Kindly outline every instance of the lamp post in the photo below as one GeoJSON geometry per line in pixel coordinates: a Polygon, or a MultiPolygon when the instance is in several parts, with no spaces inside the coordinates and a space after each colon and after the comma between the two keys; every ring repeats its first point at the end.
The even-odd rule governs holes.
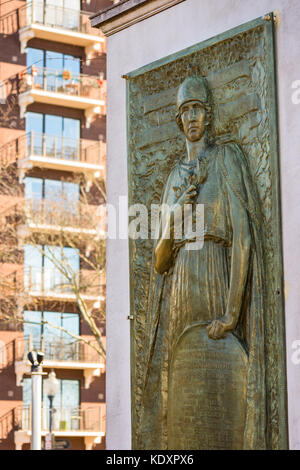
{"type": "Polygon", "coordinates": [[[53,413],[54,413],[53,404],[53,400],[55,396],[58,391],[59,386],[59,382],[56,378],[56,375],[54,371],[51,371],[48,376],[44,383],[44,388],[45,392],[48,397],[49,401],[49,431],[51,438],[51,445],[53,441],[52,435],[53,413]]]}
{"type": "Polygon", "coordinates": [[[42,368],[42,363],[44,356],[43,352],[30,351],[27,356],[31,364],[32,390],[32,409],[31,422],[32,424],[31,429],[32,433],[31,438],[31,450],[41,450],[41,407],[42,385],[42,375],[44,375],[42,368]]]}

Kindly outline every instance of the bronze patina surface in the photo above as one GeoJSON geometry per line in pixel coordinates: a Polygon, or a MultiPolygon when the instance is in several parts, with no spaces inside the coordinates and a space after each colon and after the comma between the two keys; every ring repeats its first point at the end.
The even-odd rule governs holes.
{"type": "Polygon", "coordinates": [[[204,327],[196,326],[187,330],[180,338],[180,342],[177,346],[171,365],[170,374],[168,400],[168,449],[206,449],[210,450],[235,449],[243,449],[246,412],[246,398],[248,361],[247,354],[236,337],[230,333],[226,338],[215,341],[210,340],[204,327]]]}
{"type": "Polygon", "coordinates": [[[276,116],[273,22],[259,19],[130,74],[128,82],[128,137],[130,204],[143,202],[150,210],[151,204],[161,202],[182,207],[187,203],[204,205],[204,244],[201,250],[185,250],[186,240],[175,239],[173,232],[173,217],[161,224],[159,240],[130,240],[132,337],[132,399],[133,449],[282,449],[287,447],[284,335],[278,151],[276,116]],[[163,237],[170,228],[171,238],[163,237]]]}

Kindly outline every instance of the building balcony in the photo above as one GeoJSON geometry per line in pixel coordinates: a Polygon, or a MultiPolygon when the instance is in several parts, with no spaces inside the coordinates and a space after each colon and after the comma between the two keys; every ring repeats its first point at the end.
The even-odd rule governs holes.
{"type": "Polygon", "coordinates": [[[25,211],[26,221],[25,225],[20,225],[18,231],[21,240],[25,238],[33,232],[53,234],[58,234],[62,232],[70,236],[87,240],[93,238],[100,238],[104,235],[105,225],[105,220],[100,209],[102,206],[83,204],[78,201],[74,201],[59,199],[58,201],[44,200],[33,200],[23,200],[25,211]]]}
{"type": "Polygon", "coordinates": [[[20,248],[33,233],[56,235],[63,234],[74,240],[81,240],[87,243],[92,240],[97,240],[104,239],[105,235],[105,207],[102,205],[90,205],[75,201],[60,199],[54,201],[43,199],[36,199],[28,200],[21,196],[9,197],[11,196],[0,195],[0,221],[5,228],[6,217],[14,217],[18,222],[16,233],[18,236],[18,244],[20,248]]]}
{"type": "Polygon", "coordinates": [[[88,270],[83,270],[79,273],[70,273],[69,279],[57,269],[53,268],[40,268],[26,267],[24,281],[25,290],[32,298],[41,298],[56,301],[74,302],[77,298],[76,289],[80,290],[80,295],[82,299],[92,307],[92,305],[104,300],[104,296],[100,294],[103,289],[103,284],[100,278],[96,277],[94,273],[88,270]]]}
{"type": "MultiPolygon", "coordinates": [[[[54,340],[52,336],[47,342],[47,338],[32,338],[31,336],[26,338],[19,338],[15,340],[14,363],[17,381],[16,382],[17,386],[21,386],[24,375],[30,374],[31,366],[27,357],[28,351],[37,350],[44,352],[43,369],[63,369],[82,370],[84,378],[84,388],[89,389],[93,377],[99,377],[105,370],[105,364],[104,360],[92,347],[85,343],[76,339],[60,339],[54,340]]],[[[91,344],[97,345],[96,341],[91,341],[91,344]]]]}
{"type": "Polygon", "coordinates": [[[85,48],[86,60],[88,65],[94,52],[103,53],[106,51],[106,44],[104,36],[98,29],[91,27],[89,17],[92,13],[79,11],[52,5],[45,5],[46,2],[39,0],[33,0],[32,2],[19,9],[19,22],[20,26],[19,33],[19,37],[21,45],[21,52],[25,53],[28,41],[33,38],[38,38],[68,44],[79,46],[85,48]]]}
{"type": "MultiPolygon", "coordinates": [[[[72,302],[76,301],[77,297],[76,291],[78,290],[82,299],[88,303],[94,304],[103,301],[104,297],[101,293],[103,292],[104,284],[104,278],[101,278],[92,271],[88,270],[81,270],[79,273],[70,271],[67,277],[56,268],[34,267],[24,267],[24,289],[31,297],[59,301],[72,302]]],[[[69,269],[65,267],[66,272],[69,269]]]]}
{"type": "MultiPolygon", "coordinates": [[[[84,438],[86,450],[91,450],[94,444],[99,444],[105,435],[105,404],[96,406],[72,408],[65,407],[61,408],[56,408],[53,414],[53,432],[56,438],[72,438],[77,437],[84,438]]],[[[31,431],[31,406],[17,407],[15,412],[16,428],[14,435],[16,450],[21,450],[24,443],[30,443],[31,431]]],[[[42,436],[44,437],[49,431],[49,407],[42,407],[42,436]]]]}
{"type": "Polygon", "coordinates": [[[96,115],[106,115],[106,81],[98,77],[83,74],[73,75],[67,70],[60,72],[54,69],[32,66],[27,69],[20,74],[19,93],[18,100],[20,108],[20,116],[24,118],[27,106],[35,102],[84,110],[86,121],[86,127],[89,127],[92,120],[96,115]]]}
{"type": "MultiPolygon", "coordinates": [[[[105,299],[105,275],[100,276],[91,270],[86,270],[82,269],[78,272],[70,272],[66,277],[58,268],[32,267],[7,263],[2,263],[0,266],[0,298],[10,297],[18,295],[24,298],[24,302],[29,304],[33,299],[36,303],[41,300],[52,302],[68,302],[72,303],[77,302],[80,295],[81,300],[85,302],[86,306],[89,311],[100,308],[101,304],[105,299]]],[[[68,267],[63,268],[67,271],[68,267]]]]}
{"type": "Polygon", "coordinates": [[[3,145],[0,150],[0,159],[3,164],[8,164],[17,161],[19,172],[20,181],[21,183],[27,171],[34,167],[57,170],[75,173],[82,173],[87,176],[87,180],[92,182],[93,178],[104,178],[106,166],[106,143],[102,141],[94,141],[83,139],[75,139],[59,137],[36,133],[33,131],[3,145]]]}

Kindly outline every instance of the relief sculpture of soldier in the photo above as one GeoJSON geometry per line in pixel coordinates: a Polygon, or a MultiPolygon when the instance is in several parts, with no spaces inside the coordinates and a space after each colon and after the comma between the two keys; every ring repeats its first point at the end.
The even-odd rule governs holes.
{"type": "Polygon", "coordinates": [[[266,449],[266,401],[265,390],[263,258],[262,254],[261,225],[262,221],[256,187],[250,174],[247,158],[236,142],[217,143],[211,133],[214,110],[210,91],[205,78],[195,75],[186,77],[178,89],[176,122],[186,138],[186,151],[181,160],[171,171],[162,195],[162,202],[172,207],[183,208],[185,204],[204,204],[204,243],[202,249],[186,250],[186,240],[174,239],[174,218],[171,210],[169,219],[161,226],[159,239],[155,243],[152,267],[147,317],[149,345],[145,350],[146,363],[138,441],[139,449],[266,449]],[[170,229],[171,237],[165,236],[170,229]]]}

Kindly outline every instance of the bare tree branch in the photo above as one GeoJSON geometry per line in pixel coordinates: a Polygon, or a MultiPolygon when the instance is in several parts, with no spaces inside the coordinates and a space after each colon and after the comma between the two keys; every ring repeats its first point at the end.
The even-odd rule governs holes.
{"type": "MultiPolygon", "coordinates": [[[[55,272],[59,274],[64,285],[57,287],[62,293],[67,292],[73,295],[81,318],[88,326],[97,343],[97,347],[92,345],[90,341],[79,335],[75,335],[62,327],[57,328],[76,339],[90,345],[101,357],[105,357],[105,349],[100,325],[104,323],[104,293],[101,286],[101,279],[105,274],[105,242],[97,237],[97,225],[99,221],[96,216],[97,205],[90,205],[90,196],[82,189],[81,194],[81,200],[76,210],[70,205],[68,200],[59,199],[57,203],[41,201],[40,207],[37,201],[25,201],[23,189],[18,180],[16,165],[2,163],[0,155],[0,221],[3,228],[0,232],[0,301],[0,320],[24,323],[18,312],[34,305],[35,309],[39,308],[39,298],[35,299],[32,295],[34,288],[30,270],[24,274],[22,256],[22,245],[30,245],[46,259],[48,260],[52,270],[49,275],[54,277],[51,281],[55,282],[55,272]],[[80,269],[79,273],[72,265],[65,252],[66,247],[76,249],[80,260],[80,269]],[[103,307],[99,310],[99,301],[103,302],[103,307]]],[[[105,185],[95,180],[93,187],[94,194],[99,194],[96,198],[102,205],[105,201],[105,185]]],[[[50,301],[52,297],[49,292],[44,292],[45,300],[50,301]]],[[[85,188],[85,181],[81,176],[81,188],[85,188]]],[[[44,284],[39,287],[44,290],[48,287],[44,284]]],[[[47,322],[52,327],[57,327],[47,322]]],[[[39,275],[45,275],[45,271],[39,275]]],[[[58,297],[56,302],[60,302],[58,297]]],[[[55,294],[55,290],[51,294],[55,294]]]]}

